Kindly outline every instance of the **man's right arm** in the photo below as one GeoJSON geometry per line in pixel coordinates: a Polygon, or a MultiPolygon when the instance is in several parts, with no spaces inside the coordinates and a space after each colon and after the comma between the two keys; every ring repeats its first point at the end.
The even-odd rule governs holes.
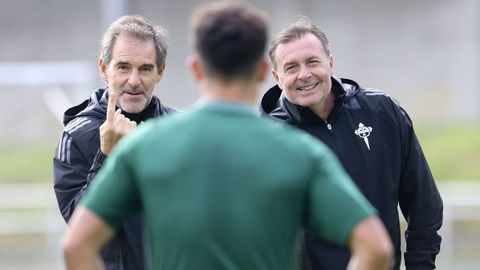
{"type": "Polygon", "coordinates": [[[110,93],[106,113],[106,120],[100,125],[94,120],[87,118],[78,118],[67,125],[60,141],[55,151],[54,166],[55,191],[59,207],[63,217],[68,222],[74,211],[77,204],[84,195],[87,188],[102,165],[107,156],[122,137],[131,131],[136,127],[136,123],[123,116],[120,110],[115,110],[115,105],[117,102],[117,93],[110,93]]]}
{"type": "MultiPolygon", "coordinates": [[[[77,136],[73,136],[69,132],[64,131],[61,139],[55,151],[55,155],[53,159],[54,179],[54,189],[61,214],[67,223],[73,213],[77,204],[83,196],[88,185],[92,177],[88,177],[94,159],[95,153],[90,153],[88,147],[79,142],[77,136]]],[[[88,140],[91,147],[99,143],[94,138],[99,136],[94,134],[81,134],[81,137],[93,137],[88,140]]]]}

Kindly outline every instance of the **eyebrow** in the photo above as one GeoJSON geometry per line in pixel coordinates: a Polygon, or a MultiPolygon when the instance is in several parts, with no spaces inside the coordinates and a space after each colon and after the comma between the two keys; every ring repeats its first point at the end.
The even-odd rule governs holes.
{"type": "MultiPolygon", "coordinates": [[[[129,62],[125,61],[120,61],[116,63],[115,62],[115,66],[128,65],[130,66],[131,64],[129,62]]],[[[152,68],[150,69],[154,68],[154,64],[148,63],[149,64],[144,64],[140,66],[143,68],[152,68]]]]}
{"type": "Polygon", "coordinates": [[[142,68],[146,68],[153,69],[154,67],[154,65],[152,64],[145,64],[141,65],[142,68]]]}
{"type": "Polygon", "coordinates": [[[295,62],[287,62],[283,64],[282,68],[284,68],[290,66],[297,65],[297,63],[295,62]]]}
{"type": "Polygon", "coordinates": [[[315,60],[321,62],[319,63],[324,63],[325,61],[325,59],[321,57],[317,56],[310,56],[312,57],[308,57],[306,60],[306,61],[310,61],[315,60]]]}
{"type": "Polygon", "coordinates": [[[115,66],[124,65],[130,65],[130,63],[125,61],[118,61],[120,62],[116,62],[115,65],[115,66]]]}

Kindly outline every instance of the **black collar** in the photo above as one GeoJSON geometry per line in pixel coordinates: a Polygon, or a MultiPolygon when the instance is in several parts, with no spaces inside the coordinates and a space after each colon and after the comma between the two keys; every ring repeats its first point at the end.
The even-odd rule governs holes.
{"type": "Polygon", "coordinates": [[[343,110],[343,100],[346,94],[345,90],[342,86],[340,81],[332,76],[332,87],[331,92],[335,95],[334,102],[334,107],[332,111],[326,120],[323,119],[317,116],[313,111],[306,107],[301,106],[294,104],[287,100],[285,96],[283,96],[283,102],[287,111],[293,119],[296,124],[319,124],[324,126],[328,123],[333,123],[339,116],[343,110]]]}
{"type": "Polygon", "coordinates": [[[135,121],[137,124],[147,120],[153,117],[155,113],[157,103],[156,99],[152,96],[152,98],[149,104],[144,110],[139,113],[132,113],[124,112],[122,109],[122,114],[126,117],[132,121],[135,121]]]}

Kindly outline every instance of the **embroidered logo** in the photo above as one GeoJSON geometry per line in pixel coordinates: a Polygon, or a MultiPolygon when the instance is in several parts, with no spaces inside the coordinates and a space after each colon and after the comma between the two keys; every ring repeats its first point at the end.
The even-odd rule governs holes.
{"type": "Polygon", "coordinates": [[[355,134],[359,136],[359,137],[363,139],[368,149],[370,150],[369,142],[368,138],[370,135],[373,129],[372,127],[368,127],[363,124],[364,123],[359,122],[359,125],[357,130],[355,130],[355,134]]]}

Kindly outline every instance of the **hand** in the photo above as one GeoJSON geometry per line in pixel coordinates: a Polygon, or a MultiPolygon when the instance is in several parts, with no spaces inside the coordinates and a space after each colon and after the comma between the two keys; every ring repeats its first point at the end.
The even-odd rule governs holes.
{"type": "Polygon", "coordinates": [[[117,102],[118,97],[116,93],[110,92],[109,97],[106,115],[106,120],[100,127],[100,149],[105,155],[109,155],[118,141],[125,135],[136,127],[136,122],[130,120],[121,114],[121,110],[119,109],[115,111],[115,106],[117,102]]]}

